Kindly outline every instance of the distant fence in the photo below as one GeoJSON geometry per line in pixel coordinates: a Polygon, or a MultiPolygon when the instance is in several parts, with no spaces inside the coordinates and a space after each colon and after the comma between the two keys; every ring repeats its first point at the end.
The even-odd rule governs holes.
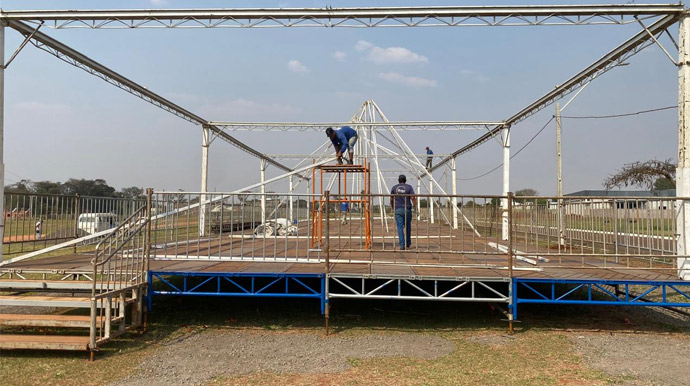
{"type": "Polygon", "coordinates": [[[4,193],[4,220],[3,255],[11,255],[33,251],[58,243],[99,231],[106,226],[113,227],[146,204],[145,198],[139,199],[110,198],[98,197],[82,197],[75,195],[60,195],[4,193]],[[79,216],[84,214],[108,214],[108,219],[99,223],[92,215],[89,219],[82,217],[82,224],[79,223],[79,216]]]}

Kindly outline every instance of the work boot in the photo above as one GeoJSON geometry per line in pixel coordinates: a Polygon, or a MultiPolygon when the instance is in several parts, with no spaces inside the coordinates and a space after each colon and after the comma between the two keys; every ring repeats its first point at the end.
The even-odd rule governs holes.
{"type": "Polygon", "coordinates": [[[349,165],[353,165],[353,160],[351,159],[349,159],[348,162],[349,165]]]}

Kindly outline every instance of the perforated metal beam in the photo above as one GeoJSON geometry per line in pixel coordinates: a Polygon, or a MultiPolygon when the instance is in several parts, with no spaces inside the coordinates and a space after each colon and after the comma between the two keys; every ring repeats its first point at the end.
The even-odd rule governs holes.
{"type": "Polygon", "coordinates": [[[298,8],[268,8],[141,10],[45,10],[31,11],[23,10],[3,11],[0,16],[8,20],[36,23],[44,22],[47,27],[59,29],[72,28],[88,28],[92,29],[113,28],[125,29],[142,28],[252,28],[301,27],[358,27],[363,28],[380,27],[461,26],[503,26],[627,24],[636,22],[634,16],[643,18],[683,12],[683,4],[616,4],[612,5],[549,5],[527,6],[432,6],[410,7],[350,7],[298,8]]]}
{"type": "MultiPolygon", "coordinates": [[[[26,37],[31,36],[30,41],[36,47],[58,58],[99,78],[168,112],[197,125],[205,125],[208,121],[159,95],[88,57],[42,32],[38,32],[30,26],[24,23],[16,21],[10,21],[8,25],[26,37]]],[[[209,129],[217,136],[236,147],[275,166],[280,169],[288,172],[292,169],[267,157],[262,153],[252,148],[215,126],[209,125],[209,129]]]]}
{"type": "MultiPolygon", "coordinates": [[[[505,121],[505,125],[512,126],[543,109],[553,103],[558,99],[566,95],[624,62],[632,56],[648,46],[654,44],[652,36],[661,33],[678,21],[679,16],[675,14],[662,17],[647,28],[652,35],[645,30],[641,31],[563,83],[547,93],[505,121]]],[[[454,158],[473,149],[501,133],[504,125],[499,125],[477,139],[456,151],[433,166],[432,171],[436,170],[454,158]]]]}

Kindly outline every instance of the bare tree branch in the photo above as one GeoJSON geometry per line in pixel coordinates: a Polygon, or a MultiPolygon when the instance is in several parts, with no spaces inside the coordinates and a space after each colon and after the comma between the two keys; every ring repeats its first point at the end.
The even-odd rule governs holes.
{"type": "Polygon", "coordinates": [[[655,182],[660,178],[666,178],[675,185],[676,166],[670,158],[664,161],[656,160],[651,160],[644,162],[637,162],[626,164],[614,174],[610,175],[603,184],[607,191],[615,187],[620,188],[624,186],[637,186],[646,188],[650,190],[654,190],[655,182]]]}

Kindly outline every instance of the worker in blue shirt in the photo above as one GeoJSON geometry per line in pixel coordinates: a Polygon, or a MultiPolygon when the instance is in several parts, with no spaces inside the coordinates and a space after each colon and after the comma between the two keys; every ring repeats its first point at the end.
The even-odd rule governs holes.
{"type": "Polygon", "coordinates": [[[349,156],[348,164],[353,165],[354,147],[358,139],[356,130],[355,130],[348,126],[345,126],[338,130],[335,130],[330,127],[326,129],[326,133],[335,147],[338,164],[342,164],[343,155],[347,149],[348,150],[349,156]]]}
{"type": "Polygon", "coordinates": [[[432,165],[433,155],[433,151],[428,147],[426,147],[426,152],[427,156],[426,161],[426,167],[427,171],[431,171],[432,165]]]}
{"type": "Polygon", "coordinates": [[[416,203],[416,199],[414,189],[408,184],[406,184],[406,176],[401,174],[398,178],[399,183],[393,186],[391,190],[390,204],[394,212],[398,233],[400,250],[410,249],[411,245],[411,229],[412,209],[416,203]]]}

